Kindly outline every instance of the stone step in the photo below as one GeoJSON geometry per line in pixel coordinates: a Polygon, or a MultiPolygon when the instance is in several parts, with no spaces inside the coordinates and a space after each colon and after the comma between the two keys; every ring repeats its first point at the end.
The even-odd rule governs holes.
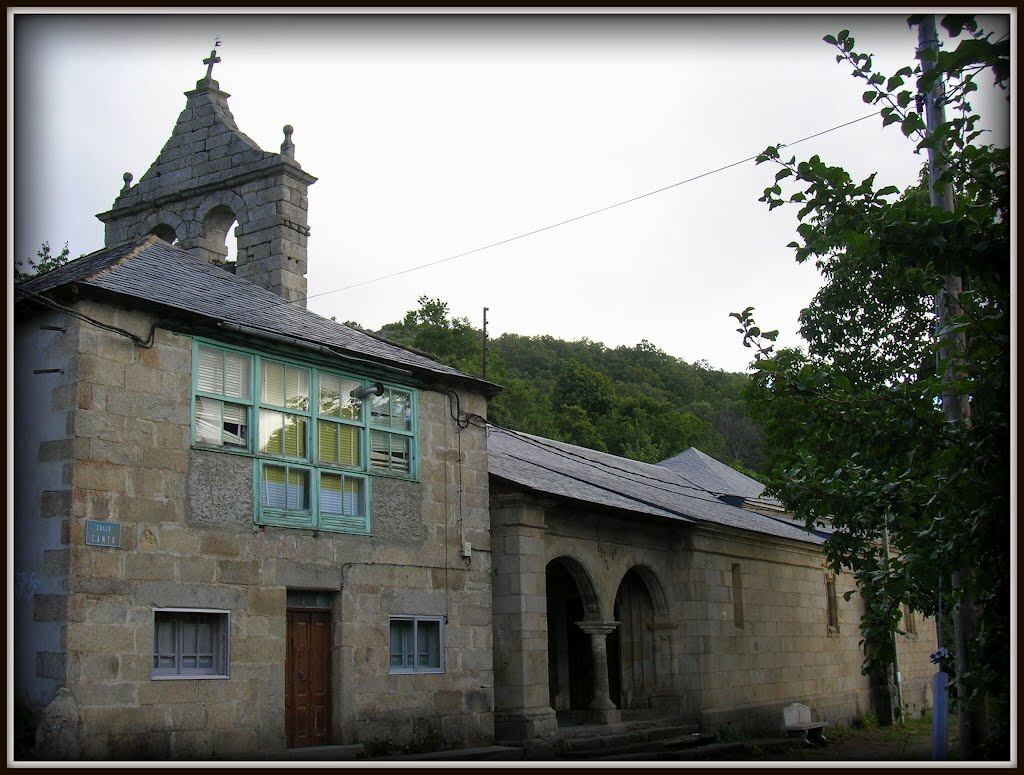
{"type": "Polygon", "coordinates": [[[689,760],[712,760],[732,756],[747,754],[753,759],[755,751],[776,753],[795,748],[806,747],[806,743],[790,738],[767,738],[762,739],[717,743],[713,742],[679,748],[671,745],[657,749],[622,751],[594,758],[600,761],[666,761],[689,760]]]}
{"type": "Polygon", "coordinates": [[[680,751],[666,751],[661,758],[672,759],[710,759],[728,755],[752,753],[757,749],[761,751],[772,752],[779,752],[789,749],[806,747],[807,743],[801,740],[787,737],[779,738],[766,738],[728,742],[721,742],[680,751]]]}
{"type": "Polygon", "coordinates": [[[567,740],[584,737],[599,737],[614,734],[623,734],[656,729],[675,729],[696,730],[697,726],[680,719],[671,717],[667,718],[663,717],[658,719],[629,720],[616,722],[609,724],[586,723],[576,724],[559,724],[557,735],[560,740],[567,740]]]}
{"type": "Polygon", "coordinates": [[[483,760],[521,760],[524,754],[522,747],[500,746],[490,746],[434,751],[421,753],[401,754],[378,757],[374,757],[371,761],[449,761],[470,760],[474,761],[483,760]]]}
{"type": "Polygon", "coordinates": [[[288,749],[284,751],[267,755],[267,759],[289,761],[329,761],[352,760],[363,758],[364,748],[363,744],[352,744],[350,745],[337,745],[315,746],[288,749]]]}
{"type": "Polygon", "coordinates": [[[674,739],[683,739],[699,733],[692,725],[673,725],[669,726],[646,726],[632,729],[615,731],[610,729],[606,733],[583,737],[562,738],[560,747],[569,754],[591,751],[604,751],[674,739]]]}
{"type": "Polygon", "coordinates": [[[639,739],[635,735],[623,736],[616,736],[599,744],[584,747],[580,745],[562,747],[559,757],[570,758],[603,759],[619,755],[642,754],[655,754],[662,751],[680,751],[690,747],[696,747],[713,742],[718,738],[713,734],[688,731],[682,734],[677,733],[639,739]]]}

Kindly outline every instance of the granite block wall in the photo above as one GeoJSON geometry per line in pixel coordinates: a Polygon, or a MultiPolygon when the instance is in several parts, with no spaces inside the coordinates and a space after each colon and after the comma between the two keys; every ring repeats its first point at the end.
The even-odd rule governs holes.
{"type": "MultiPolygon", "coordinates": [[[[419,393],[420,480],[373,477],[373,535],[362,536],[253,525],[252,457],[191,448],[189,437],[191,338],[158,328],[153,348],[142,349],[121,336],[85,325],[76,332],[77,372],[65,428],[72,441],[65,476],[68,507],[66,618],[66,662],[62,674],[78,708],[80,756],[90,759],[117,757],[200,757],[273,752],[285,748],[284,712],[287,590],[314,589],[329,593],[332,607],[333,743],[362,742],[372,749],[448,746],[493,739],[493,689],[486,441],[482,428],[462,429],[461,444],[444,395],[424,390],[419,393]],[[208,608],[230,610],[230,678],[223,679],[151,680],[154,608],[208,608]],[[445,615],[445,673],[433,675],[388,674],[388,616],[392,614],[445,615]],[[118,549],[84,545],[85,519],[113,519],[121,524],[122,546],[118,549]],[[463,539],[473,544],[469,560],[458,553],[463,539]]],[[[80,312],[145,335],[153,319],[148,314],[85,301],[77,303],[80,312]]],[[[461,394],[462,407],[482,415],[487,411],[481,395],[461,394]]]]}

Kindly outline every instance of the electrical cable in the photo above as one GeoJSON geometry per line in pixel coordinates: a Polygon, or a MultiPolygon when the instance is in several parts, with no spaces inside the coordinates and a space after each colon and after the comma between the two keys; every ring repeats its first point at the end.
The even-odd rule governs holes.
{"type": "MultiPolygon", "coordinates": [[[[272,306],[302,302],[315,298],[356,288],[380,281],[393,278],[468,256],[563,226],[661,193],[757,159],[759,153],[720,167],[602,207],[544,226],[487,244],[483,246],[377,277],[361,281],[345,286],[304,296],[297,299],[285,299],[272,306]]],[[[790,147],[860,122],[878,115],[880,111],[874,112],[787,143],[778,145],[777,148],[790,147]]]]}
{"type": "Polygon", "coordinates": [[[42,294],[15,286],[15,291],[34,299],[54,309],[65,313],[75,318],[99,328],[127,337],[141,348],[150,349],[154,344],[156,327],[167,321],[155,320],[152,324],[147,338],[143,339],[132,332],[122,328],[108,324],[85,315],[42,294]]]}
{"type": "MultiPolygon", "coordinates": [[[[496,429],[514,436],[525,442],[534,446],[548,450],[559,456],[579,461],[592,467],[600,467],[665,485],[704,492],[717,498],[732,495],[711,490],[698,484],[679,472],[667,468],[666,473],[680,478],[689,483],[688,485],[679,484],[654,477],[608,463],[572,453],[528,435],[513,429],[505,428],[486,420],[487,423],[496,429]]],[[[748,497],[736,495],[732,497],[748,497]]]]}
{"type": "MultiPolygon", "coordinates": [[[[679,472],[670,471],[671,475],[676,476],[688,482],[690,486],[670,482],[617,466],[577,455],[513,429],[503,427],[484,417],[471,413],[466,413],[465,424],[460,419],[462,413],[457,393],[442,387],[436,389],[449,394],[449,407],[453,418],[463,428],[471,424],[481,427],[490,427],[514,436],[526,443],[548,450],[561,457],[582,463],[594,468],[601,467],[662,484],[704,492],[715,497],[717,503],[721,503],[720,498],[731,494],[715,492],[699,485],[679,472]],[[453,412],[451,404],[451,396],[455,397],[457,409],[453,412]],[[475,419],[481,421],[483,425],[472,421],[475,419]],[[459,412],[457,417],[455,411],[459,412]]],[[[682,493],[662,487],[654,487],[678,495],[682,493]]],[[[707,499],[697,498],[706,502],[714,502],[707,499]]],[[[732,497],[747,497],[735,495],[732,497]]]]}

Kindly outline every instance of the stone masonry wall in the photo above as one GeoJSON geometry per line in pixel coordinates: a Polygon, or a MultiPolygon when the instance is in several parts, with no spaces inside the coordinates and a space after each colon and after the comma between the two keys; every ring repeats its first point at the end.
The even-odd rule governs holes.
{"type": "MultiPolygon", "coordinates": [[[[755,731],[780,728],[783,708],[794,701],[810,705],[814,719],[848,723],[859,713],[872,712],[868,679],[862,673],[859,622],[864,605],[856,593],[846,602],[844,593],[853,589],[853,577],[841,576],[836,583],[839,631],[830,633],[827,621],[826,571],[819,547],[734,531],[678,525],[645,517],[607,515],[550,505],[545,514],[546,529],[543,539],[545,563],[564,556],[580,564],[593,587],[602,620],[613,621],[613,602],[624,575],[632,568],[644,568],[648,587],[662,592],[667,613],[655,614],[654,624],[659,636],[668,638],[667,650],[659,643],[657,659],[668,653],[671,672],[659,669],[657,698],[659,706],[713,729],[725,723],[755,731]],[[733,565],[742,586],[742,623],[737,625],[733,565]]],[[[907,712],[917,713],[932,702],[925,682],[934,670],[926,663],[934,644],[934,623],[919,619],[917,637],[899,637],[907,712]]],[[[538,658],[546,652],[546,639],[537,639],[538,658]]],[[[534,605],[543,605],[542,593],[534,605]]]]}
{"type": "MultiPolygon", "coordinates": [[[[809,705],[814,719],[847,724],[856,714],[872,712],[868,678],[860,673],[863,660],[859,623],[864,608],[851,576],[844,574],[836,579],[839,631],[831,634],[827,622],[827,577],[820,549],[787,542],[771,542],[754,537],[714,535],[701,531],[694,539],[694,568],[698,579],[703,574],[702,661],[703,716],[708,723],[728,722],[755,730],[779,727],[782,707],[794,701],[809,705]],[[743,626],[735,624],[735,592],[732,587],[732,566],[738,563],[742,589],[743,626]],[[844,600],[847,591],[854,591],[849,601],[844,600]]],[[[926,628],[918,641],[905,643],[907,656],[916,659],[932,650],[926,628]]]]}
{"type": "Polygon", "coordinates": [[[938,647],[935,619],[922,617],[918,612],[916,615],[917,633],[897,636],[897,647],[900,663],[902,700],[905,711],[910,717],[916,717],[933,707],[932,679],[937,669],[930,659],[930,655],[938,647]]]}
{"type": "Polygon", "coordinates": [[[839,631],[830,634],[827,619],[826,573],[819,550],[790,543],[759,541],[755,537],[699,535],[694,542],[694,565],[698,576],[703,576],[701,613],[703,713],[709,723],[727,722],[752,729],[778,728],[782,722],[782,707],[796,701],[810,706],[813,718],[831,722],[850,721],[856,714],[871,710],[868,680],[862,675],[859,626],[862,604],[857,594],[847,603],[843,593],[852,588],[852,580],[844,576],[836,579],[839,631]],[[735,618],[735,593],[732,582],[734,564],[739,565],[742,590],[743,623],[738,627],[735,618]]]}
{"type": "Polygon", "coordinates": [[[62,313],[21,310],[15,325],[14,414],[14,516],[15,564],[12,570],[14,589],[15,658],[14,671],[19,678],[14,690],[16,702],[38,710],[48,704],[59,687],[66,685],[67,659],[65,646],[68,611],[67,580],[69,561],[70,476],[73,445],[68,432],[68,412],[74,410],[78,321],[62,313]]]}
{"type": "MultiPolygon", "coordinates": [[[[80,741],[84,758],[119,756],[184,757],[266,752],[284,749],[286,590],[320,589],[333,594],[332,714],[333,742],[362,742],[373,748],[489,741],[493,736],[488,512],[484,430],[472,426],[462,432],[462,460],[458,460],[458,439],[444,395],[420,390],[420,482],[373,478],[373,536],[359,536],[270,527],[253,529],[250,457],[189,448],[190,339],[158,328],[153,349],[138,348],[125,338],[91,327],[81,328],[77,401],[68,423],[76,438],[71,481],[71,554],[67,635],[68,681],[81,715],[80,741]],[[222,608],[231,611],[231,674],[229,679],[154,681],[150,677],[154,607],[222,608]],[[388,676],[388,614],[448,614],[444,674],[388,676]],[[116,519],[122,526],[122,549],[83,546],[84,519],[116,519]],[[460,513],[465,539],[473,543],[469,562],[458,556],[460,513]],[[212,502],[207,496],[222,479],[231,495],[212,502]],[[463,489],[459,509],[458,468],[461,464],[463,489]]],[[[148,315],[81,301],[81,311],[144,335],[151,321],[148,315]]],[[[462,394],[466,411],[485,413],[483,396],[462,394]]]]}

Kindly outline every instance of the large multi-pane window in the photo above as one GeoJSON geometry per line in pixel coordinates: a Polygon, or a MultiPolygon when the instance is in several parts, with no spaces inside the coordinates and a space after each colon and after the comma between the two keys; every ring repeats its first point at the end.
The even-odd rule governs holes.
{"type": "Polygon", "coordinates": [[[194,376],[193,443],[199,446],[248,453],[254,458],[256,521],[262,524],[367,533],[370,527],[370,474],[412,478],[416,473],[416,394],[410,389],[373,382],[367,379],[231,347],[196,341],[193,354],[194,376]]]}

